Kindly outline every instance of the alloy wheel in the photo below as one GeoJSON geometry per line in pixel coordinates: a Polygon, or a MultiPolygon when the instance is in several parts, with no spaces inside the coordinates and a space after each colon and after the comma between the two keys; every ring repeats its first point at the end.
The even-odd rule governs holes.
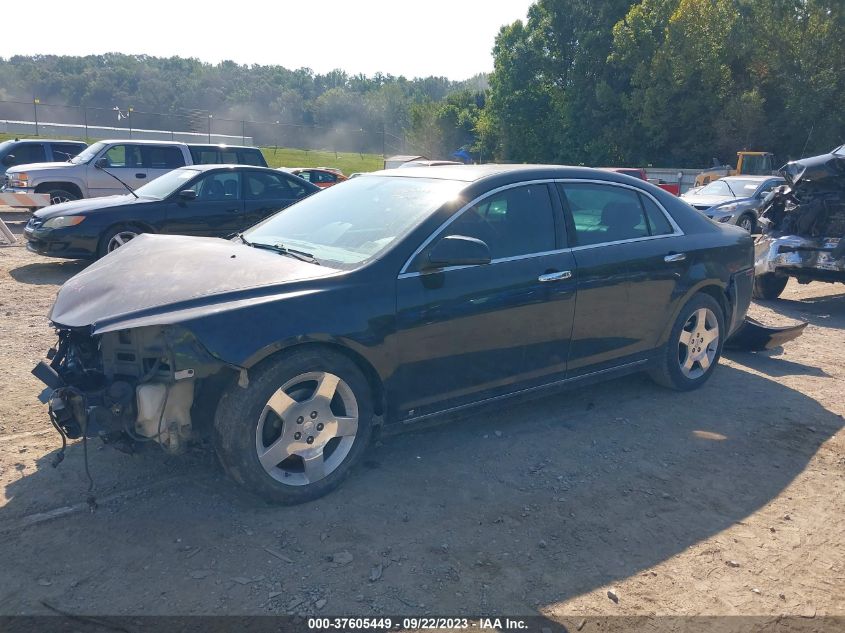
{"type": "Polygon", "coordinates": [[[347,383],[336,375],[325,372],[310,372],[298,376],[284,384],[270,397],[261,414],[256,430],[255,445],[258,459],[267,474],[282,483],[294,486],[304,486],[325,478],[338,468],[350,452],[358,431],[358,404],[353,392],[347,383]]]}
{"type": "Polygon", "coordinates": [[[738,226],[744,229],[750,233],[753,229],[754,223],[750,216],[744,216],[739,220],[738,226]]]}
{"type": "Polygon", "coordinates": [[[720,333],[718,319],[710,308],[698,308],[689,318],[680,332],[678,347],[678,360],[682,374],[689,379],[694,380],[706,373],[712,364],[718,351],[720,333]]]}
{"type": "Polygon", "coordinates": [[[107,245],[107,252],[111,252],[115,250],[137,236],[137,233],[130,231],[122,231],[112,236],[107,245]]]}

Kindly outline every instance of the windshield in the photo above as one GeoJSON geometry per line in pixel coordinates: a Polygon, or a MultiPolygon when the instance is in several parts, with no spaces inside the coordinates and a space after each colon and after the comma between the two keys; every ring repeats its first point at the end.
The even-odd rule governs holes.
{"type": "Polygon", "coordinates": [[[759,189],[764,182],[759,180],[738,179],[734,179],[725,179],[725,181],[731,189],[736,197],[752,197],[758,188],[759,189]]]}
{"type": "Polygon", "coordinates": [[[70,162],[74,164],[84,164],[90,162],[107,144],[103,142],[98,142],[88,147],[78,154],[70,159],[70,162]]]}
{"type": "Polygon", "coordinates": [[[696,193],[696,195],[705,196],[732,196],[732,190],[726,183],[724,180],[717,180],[700,189],[696,193]]]}
{"type": "Polygon", "coordinates": [[[366,176],[345,182],[317,193],[273,216],[243,234],[249,242],[268,245],[281,245],[309,253],[319,261],[327,260],[340,267],[348,268],[356,266],[386,250],[432,212],[457,195],[466,183],[447,180],[382,176],[366,176]]]}
{"type": "Polygon", "coordinates": [[[837,148],[831,152],[835,155],[840,156],[845,156],[845,145],[842,145],[837,148]]]}
{"type": "Polygon", "coordinates": [[[151,198],[160,200],[166,198],[184,185],[191,179],[198,175],[201,171],[194,169],[186,169],[182,168],[171,171],[157,178],[137,189],[135,192],[139,197],[151,198]]]}

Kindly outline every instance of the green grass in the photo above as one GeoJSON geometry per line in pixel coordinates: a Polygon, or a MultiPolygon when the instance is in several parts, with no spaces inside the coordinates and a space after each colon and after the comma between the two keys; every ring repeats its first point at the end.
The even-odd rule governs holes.
{"type": "MultiPolygon", "coordinates": [[[[384,161],[381,155],[337,152],[304,150],[288,148],[263,147],[262,151],[270,167],[332,167],[340,169],[347,176],[356,172],[368,172],[382,169],[384,161]]],[[[0,134],[0,142],[14,139],[17,135],[0,134]]],[[[96,139],[72,139],[73,140],[86,140],[89,144],[95,142],[96,139]]],[[[37,138],[29,135],[25,138],[37,138]]],[[[62,137],[70,140],[72,137],[62,137]]]]}
{"type": "Polygon", "coordinates": [[[383,168],[384,161],[382,155],[292,149],[288,148],[269,148],[263,147],[262,151],[270,167],[331,167],[339,169],[348,176],[353,173],[375,171],[383,168]]]}

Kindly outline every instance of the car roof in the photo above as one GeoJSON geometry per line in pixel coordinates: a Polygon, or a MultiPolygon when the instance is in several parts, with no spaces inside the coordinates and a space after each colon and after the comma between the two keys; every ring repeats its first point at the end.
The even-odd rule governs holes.
{"type": "Polygon", "coordinates": [[[539,164],[484,164],[482,165],[447,165],[432,167],[412,167],[400,169],[389,169],[372,172],[368,175],[438,179],[472,182],[500,175],[519,174],[524,176],[542,178],[594,178],[603,180],[627,182],[636,179],[639,185],[644,181],[616,172],[578,166],[539,164]]]}
{"type": "Polygon", "coordinates": [[[223,149],[246,149],[260,151],[258,147],[253,146],[239,145],[219,144],[197,143],[186,143],[191,148],[223,149]]]}
{"type": "Polygon", "coordinates": [[[23,138],[18,139],[8,139],[8,142],[16,143],[18,142],[41,143],[45,142],[54,143],[69,143],[83,145],[87,145],[87,143],[83,141],[67,139],[61,139],[41,138],[35,139],[23,138]]]}
{"type": "Polygon", "coordinates": [[[231,164],[203,164],[187,165],[176,168],[177,169],[187,169],[199,171],[208,171],[216,169],[232,169],[236,168],[245,169],[264,171],[275,173],[279,171],[279,170],[267,167],[255,165],[231,164]]]}
{"type": "Polygon", "coordinates": [[[148,140],[144,139],[134,139],[118,138],[116,139],[102,139],[96,142],[109,143],[138,144],[149,145],[181,146],[187,145],[185,143],[177,141],[148,140]]]}

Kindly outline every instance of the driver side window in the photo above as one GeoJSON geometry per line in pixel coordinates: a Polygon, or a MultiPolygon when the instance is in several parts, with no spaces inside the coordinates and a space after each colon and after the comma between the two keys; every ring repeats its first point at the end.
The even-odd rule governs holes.
{"type": "Polygon", "coordinates": [[[441,235],[460,235],[480,239],[488,245],[493,260],[556,250],[554,212],[548,186],[543,184],[514,187],[492,195],[464,211],[441,235]]]}

